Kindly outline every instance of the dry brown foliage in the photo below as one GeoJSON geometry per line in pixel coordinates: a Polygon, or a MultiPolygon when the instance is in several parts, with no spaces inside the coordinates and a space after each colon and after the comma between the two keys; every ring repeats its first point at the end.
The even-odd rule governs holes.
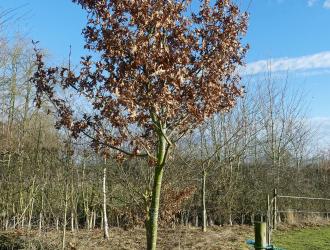
{"type": "Polygon", "coordinates": [[[243,89],[238,86],[240,78],[237,72],[237,66],[242,64],[248,46],[242,45],[241,39],[247,28],[247,13],[241,13],[235,4],[228,0],[219,0],[212,4],[207,0],[201,1],[199,11],[191,12],[191,1],[161,0],[72,0],[88,12],[88,22],[82,33],[86,41],[85,46],[91,53],[81,58],[80,70],[76,71],[70,67],[47,67],[44,62],[42,53],[37,48],[37,70],[32,80],[37,88],[36,102],[40,106],[43,94],[57,107],[58,122],[57,126],[69,129],[75,139],[83,134],[91,139],[91,145],[96,150],[113,148],[119,151],[119,159],[124,154],[135,156],[149,156],[151,164],[156,157],[154,153],[156,139],[155,135],[162,128],[166,128],[166,140],[174,144],[186,131],[195,127],[216,112],[226,111],[234,106],[237,97],[243,95],[243,89]],[[81,105],[90,104],[89,111],[82,113],[76,106],[72,107],[59,93],[59,89],[72,91],[81,97],[81,105]]]}

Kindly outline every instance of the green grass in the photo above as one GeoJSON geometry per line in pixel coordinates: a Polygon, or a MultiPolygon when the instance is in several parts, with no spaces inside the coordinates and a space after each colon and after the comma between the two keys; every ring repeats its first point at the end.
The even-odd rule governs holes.
{"type": "Polygon", "coordinates": [[[289,250],[330,250],[330,227],[316,227],[312,228],[298,229],[290,231],[278,231],[274,234],[273,238],[273,242],[276,247],[280,247],[289,250]]]}

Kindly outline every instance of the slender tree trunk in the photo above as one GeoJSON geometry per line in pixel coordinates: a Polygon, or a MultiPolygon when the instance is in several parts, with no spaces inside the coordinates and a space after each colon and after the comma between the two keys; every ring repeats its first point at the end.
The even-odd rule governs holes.
{"type": "MultiPolygon", "coordinates": [[[[71,232],[73,233],[75,231],[74,222],[75,215],[74,210],[75,210],[74,193],[73,180],[74,176],[73,178],[73,174],[72,172],[71,185],[71,201],[70,199],[71,205],[71,232]]],[[[71,170],[73,173],[73,163],[71,166],[71,170]]]]}
{"type": "Polygon", "coordinates": [[[34,201],[34,189],[35,181],[35,177],[34,175],[30,191],[29,199],[31,204],[30,209],[28,213],[28,230],[31,230],[31,224],[33,215],[34,201]]]}
{"type": "Polygon", "coordinates": [[[71,212],[71,231],[73,234],[74,230],[74,214],[72,210],[71,212]]]}
{"type": "Polygon", "coordinates": [[[102,231],[104,228],[104,218],[103,213],[103,209],[102,207],[101,216],[101,224],[100,225],[102,231]]]}
{"type": "Polygon", "coordinates": [[[17,228],[16,227],[16,216],[15,205],[13,202],[12,206],[13,205],[12,209],[13,219],[13,229],[17,228]]]}
{"type": "Polygon", "coordinates": [[[197,228],[199,226],[198,219],[198,213],[196,213],[195,218],[195,227],[197,228]]]}
{"type": "Polygon", "coordinates": [[[21,215],[21,228],[24,229],[25,221],[25,214],[21,215]]]}
{"type": "Polygon", "coordinates": [[[207,220],[206,203],[206,171],[207,170],[203,169],[202,187],[202,228],[203,232],[206,232],[207,224],[207,220]]]}
{"type": "MultiPolygon", "coordinates": [[[[9,209],[9,205],[7,202],[6,206],[6,210],[5,225],[5,231],[7,231],[9,226],[9,215],[10,217],[9,209]]],[[[7,200],[9,200],[8,193],[7,194],[7,200]]]]}
{"type": "Polygon", "coordinates": [[[255,216],[253,212],[250,217],[251,221],[251,225],[254,225],[254,220],[255,216]]]}
{"type": "Polygon", "coordinates": [[[163,135],[164,132],[159,134],[159,138],[157,154],[157,166],[155,167],[154,180],[152,192],[151,206],[149,212],[149,220],[147,223],[147,250],[155,250],[156,248],[157,239],[158,221],[159,206],[160,200],[160,195],[162,180],[163,173],[166,154],[166,147],[167,145],[165,137],[163,135]]]}
{"type": "Polygon", "coordinates": [[[57,232],[59,229],[59,219],[57,216],[55,220],[55,226],[57,232]]]}
{"type": "Polygon", "coordinates": [[[89,230],[91,230],[95,228],[95,218],[93,209],[90,213],[89,220],[89,230]]]}
{"type": "Polygon", "coordinates": [[[214,224],[213,219],[210,217],[208,217],[208,226],[213,226],[214,224]]]}
{"type": "Polygon", "coordinates": [[[187,226],[189,225],[189,210],[185,212],[185,220],[184,225],[187,226]]]}
{"type": "Polygon", "coordinates": [[[34,201],[34,197],[32,197],[31,206],[29,214],[28,226],[28,230],[31,230],[31,224],[33,213],[34,201]]]}
{"type": "Polygon", "coordinates": [[[92,212],[91,212],[87,215],[86,220],[87,229],[90,230],[92,229],[92,212]]]}
{"type": "Polygon", "coordinates": [[[39,214],[39,235],[41,235],[42,228],[42,224],[43,216],[41,211],[39,214]]]}
{"type": "Polygon", "coordinates": [[[116,217],[117,227],[120,228],[120,223],[118,214],[116,217]]]}
{"type": "Polygon", "coordinates": [[[9,230],[8,229],[9,223],[8,214],[6,215],[5,224],[5,231],[9,230]]]}
{"type": "Polygon", "coordinates": [[[67,218],[68,197],[68,187],[66,184],[65,190],[65,194],[64,209],[63,224],[63,228],[62,245],[62,249],[65,249],[66,234],[67,218]]]}
{"type": "Polygon", "coordinates": [[[88,204],[88,197],[87,192],[88,194],[88,189],[86,189],[86,194],[85,191],[85,160],[83,161],[82,176],[82,180],[81,184],[82,194],[83,203],[85,215],[85,223],[88,231],[89,230],[91,229],[91,225],[90,212],[88,204]]]}
{"type": "Polygon", "coordinates": [[[13,229],[17,228],[16,227],[16,215],[14,215],[13,220],[13,229]]]}
{"type": "Polygon", "coordinates": [[[92,214],[92,229],[95,229],[96,221],[96,214],[97,216],[96,211],[93,211],[92,214]]]}
{"type": "Polygon", "coordinates": [[[107,211],[106,194],[106,165],[103,170],[103,221],[104,235],[104,239],[109,239],[108,224],[107,215],[107,211]]]}
{"type": "Polygon", "coordinates": [[[44,202],[43,197],[44,187],[42,187],[41,192],[41,209],[39,215],[39,234],[40,236],[42,232],[43,216],[43,207],[44,203],[43,205],[44,202]]]}
{"type": "Polygon", "coordinates": [[[162,179],[163,171],[163,167],[157,166],[155,169],[154,184],[153,188],[151,206],[149,212],[149,216],[150,220],[148,225],[149,227],[147,235],[148,236],[147,243],[147,249],[150,250],[155,250],[156,248],[157,235],[158,225],[158,218],[159,208],[160,194],[162,179]]]}
{"type": "Polygon", "coordinates": [[[75,216],[75,222],[76,228],[75,226],[76,231],[79,231],[79,223],[78,218],[77,211],[76,209],[75,216]]]}
{"type": "Polygon", "coordinates": [[[233,225],[232,218],[232,214],[230,210],[229,219],[229,225],[232,226],[233,225]]]}
{"type": "Polygon", "coordinates": [[[12,132],[12,128],[14,121],[14,116],[16,100],[17,90],[17,58],[18,56],[16,52],[13,56],[12,67],[12,71],[13,71],[11,79],[10,92],[10,106],[8,118],[9,130],[10,136],[12,132]]]}

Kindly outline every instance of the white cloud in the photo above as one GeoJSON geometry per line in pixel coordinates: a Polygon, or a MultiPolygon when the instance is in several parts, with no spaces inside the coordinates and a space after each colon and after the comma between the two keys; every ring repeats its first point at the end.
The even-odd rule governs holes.
{"type": "MultiPolygon", "coordinates": [[[[304,71],[319,70],[330,69],[330,51],[327,51],[319,53],[300,57],[288,58],[289,57],[283,58],[263,60],[258,61],[247,64],[245,70],[245,74],[250,75],[254,75],[271,71],[271,72],[298,71],[304,71]]],[[[330,4],[330,0],[329,0],[329,4],[330,4]]]]}
{"type": "Polygon", "coordinates": [[[314,6],[317,1],[318,0],[308,0],[307,2],[307,6],[310,7],[314,6]]]}
{"type": "Polygon", "coordinates": [[[323,4],[323,7],[327,9],[330,9],[330,0],[325,0],[323,4]]]}

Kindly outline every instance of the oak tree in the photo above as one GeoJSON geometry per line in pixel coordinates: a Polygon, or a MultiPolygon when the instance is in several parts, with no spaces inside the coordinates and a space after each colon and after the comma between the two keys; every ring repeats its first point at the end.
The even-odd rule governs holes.
{"type": "Polygon", "coordinates": [[[65,67],[46,67],[41,50],[36,49],[37,55],[36,61],[37,71],[32,79],[37,89],[36,103],[40,105],[44,95],[53,103],[57,111],[57,126],[67,128],[75,139],[83,135],[90,140],[90,145],[97,151],[106,154],[116,151],[119,159],[125,156],[147,158],[150,166],[154,168],[154,181],[150,196],[146,197],[147,203],[146,227],[147,231],[147,249],[156,249],[158,211],[162,178],[167,157],[177,141],[190,130],[195,128],[213,114],[226,111],[233,107],[237,98],[243,94],[243,90],[239,85],[240,79],[237,66],[242,65],[247,48],[241,40],[247,29],[247,14],[240,11],[237,5],[229,0],[217,0],[212,3],[208,0],[200,1],[199,7],[195,12],[196,2],[180,0],[71,0],[87,11],[88,21],[82,32],[88,54],[81,58],[79,70],[73,70],[71,66],[65,67]],[[63,90],[75,93],[79,100],[73,107],[63,95],[63,90]]]}

